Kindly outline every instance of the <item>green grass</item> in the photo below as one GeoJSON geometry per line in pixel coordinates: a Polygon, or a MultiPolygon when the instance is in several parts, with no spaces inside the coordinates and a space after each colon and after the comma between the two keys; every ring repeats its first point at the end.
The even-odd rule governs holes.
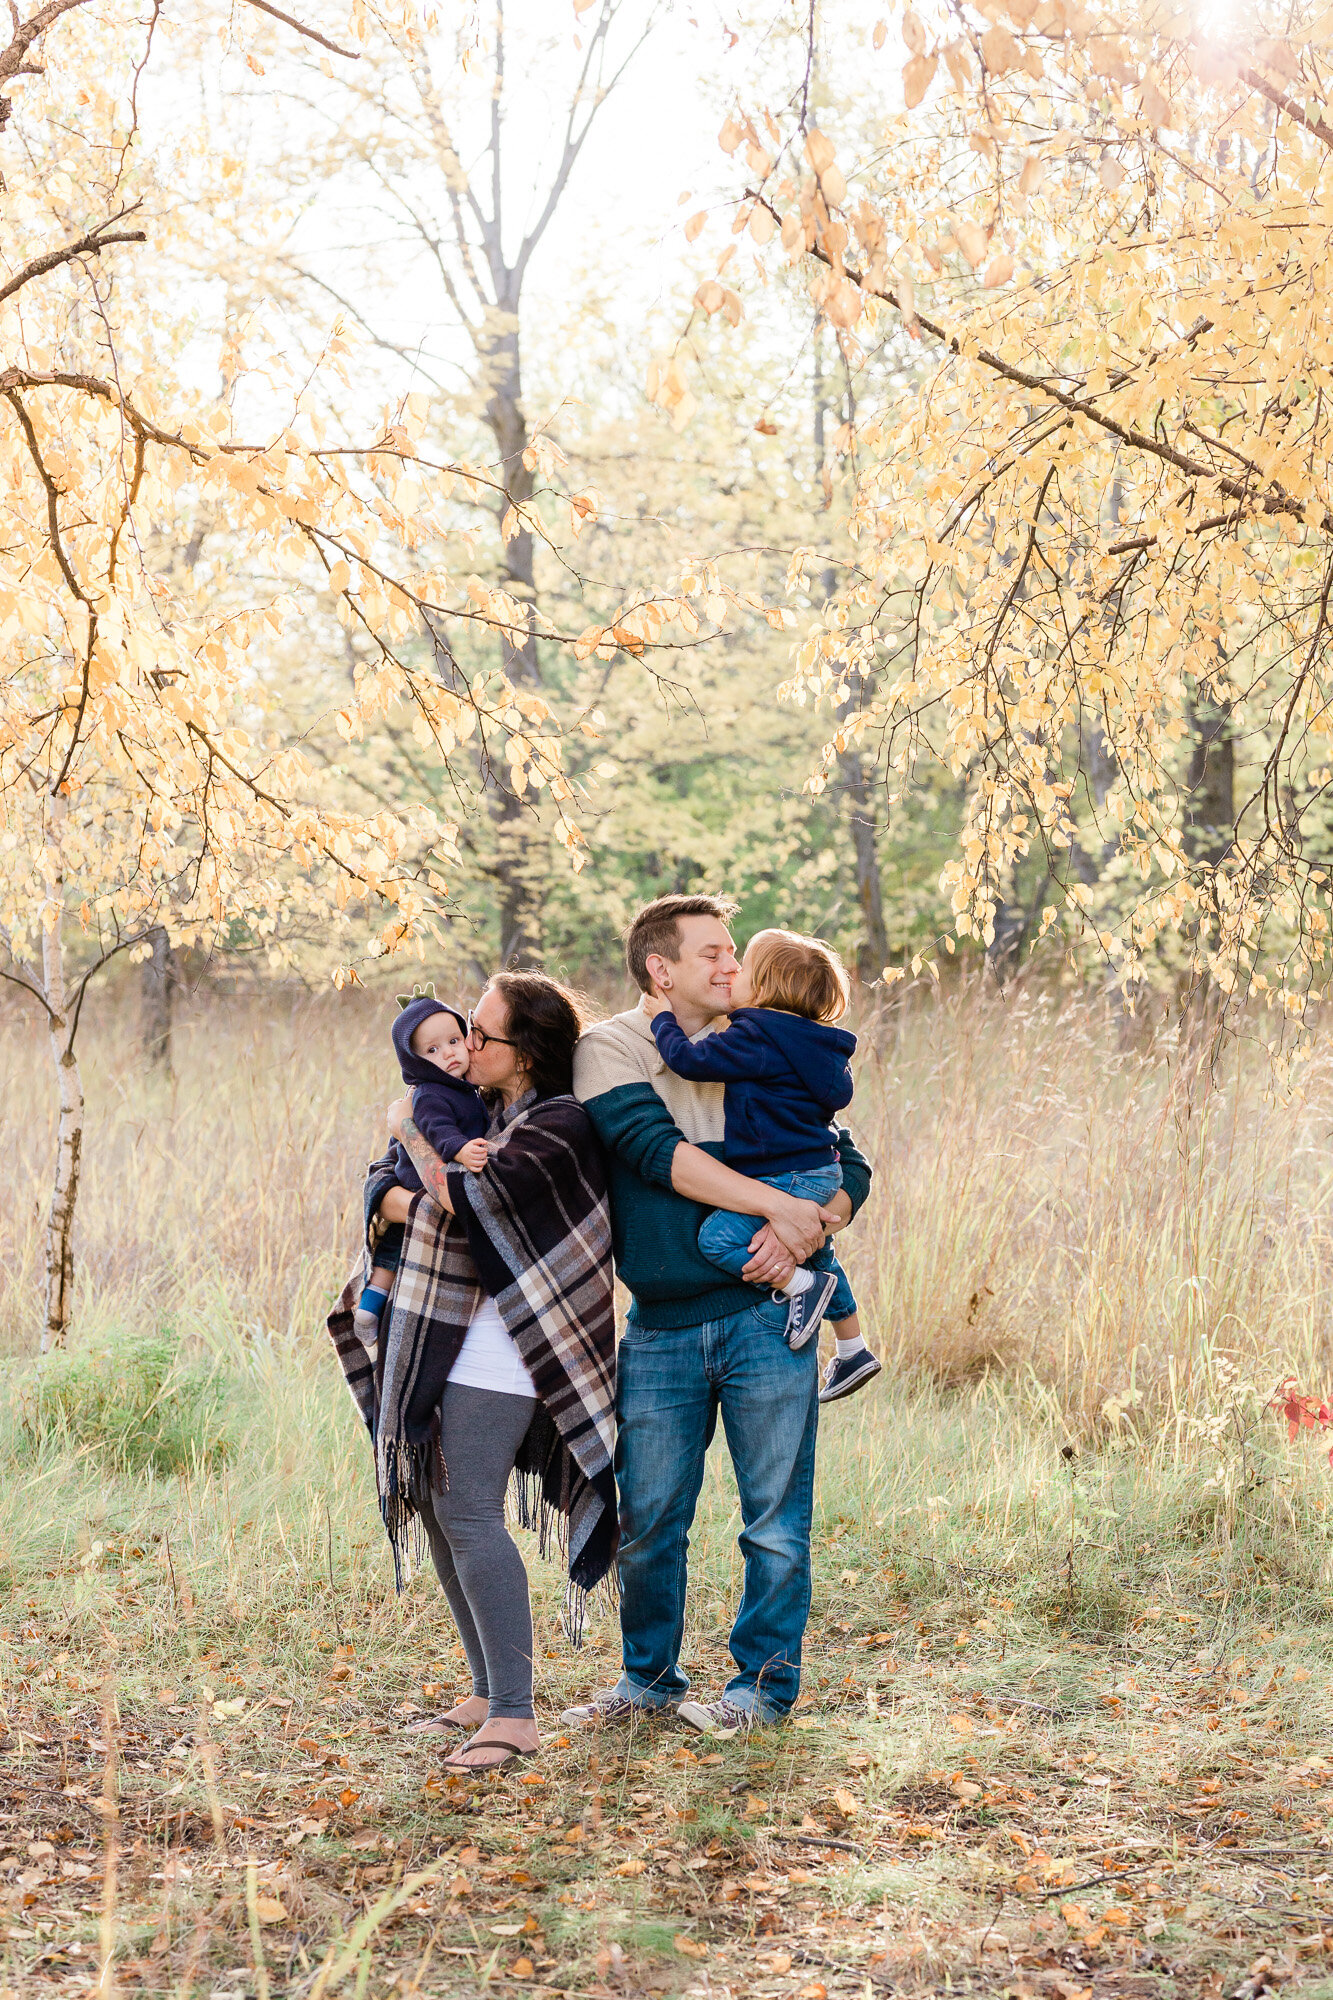
{"type": "MultiPolygon", "coordinates": [[[[1317,1448],[1289,1447],[1271,1415],[1258,1484],[1203,1486],[1218,1464],[1199,1439],[1109,1434],[1065,1460],[1066,1427],[1039,1385],[992,1380],[949,1391],[894,1377],[827,1417],[821,1442],[815,1588],[803,1704],[791,1729],[718,1746],[667,1728],[562,1740],[553,1719],[562,1703],[615,1673],[615,1616],[599,1606],[585,1651],[572,1656],[559,1630],[560,1575],[532,1556],[538,1630],[538,1703],[549,1746],[539,1769],[475,1785],[441,1781],[439,1746],[402,1735],[402,1721],[462,1691],[462,1658],[432,1574],[394,1597],[364,1436],[319,1341],[250,1339],[221,1361],[229,1455],[167,1477],[52,1429],[35,1457],[26,1428],[35,1364],[10,1364],[0,1491],[0,1546],[10,1585],[0,1630],[4,1792],[0,1863],[10,1919],[6,1983],[19,1995],[87,1977],[100,1949],[108,1740],[117,1758],[116,1964],[122,1988],[186,1995],[255,1989],[244,1868],[281,1915],[261,1928],[271,1992],[300,1992],[376,1899],[423,1865],[442,1872],[373,1931],[362,2000],[409,1987],[434,1939],[419,1991],[836,1993],[1047,1990],[1050,1975],[1110,1992],[1131,1975],[1166,1993],[1229,1993],[1263,1950],[1287,1952],[1297,1984],[1322,1974],[1333,1770],[1301,1773],[1333,1723],[1329,1471],[1317,1448]],[[1223,1839],[1297,1855],[1245,1865],[1223,1839]],[[1070,1898],[1060,1884],[1113,1877],[1070,1898]]],[[[720,1685],[737,1580],[735,1497],[724,1455],[714,1450],[695,1538],[686,1663],[703,1687],[720,1685]]],[[[192,1394],[178,1362],[160,1378],[154,1408],[169,1422],[172,1393],[192,1394]]]]}
{"type": "Polygon", "coordinates": [[[231,1446],[223,1407],[229,1385],[215,1359],[185,1351],[179,1337],[170,1331],[141,1330],[47,1356],[25,1376],[17,1407],[17,1433],[11,1448],[15,1462],[39,1464],[63,1453],[87,1453],[121,1473],[196,1473],[223,1460],[231,1446]]]}

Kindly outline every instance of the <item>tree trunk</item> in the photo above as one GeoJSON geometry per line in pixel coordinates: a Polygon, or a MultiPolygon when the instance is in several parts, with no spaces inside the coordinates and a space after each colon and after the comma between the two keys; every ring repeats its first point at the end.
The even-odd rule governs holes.
{"type": "MultiPolygon", "coordinates": [[[[500,960],[501,966],[538,967],[542,959],[542,914],[550,856],[539,816],[504,784],[492,779],[500,926],[500,960]]],[[[511,507],[527,504],[534,490],[534,475],[523,459],[531,441],[523,404],[517,302],[501,314],[488,349],[486,372],[489,394],[484,415],[498,447],[504,492],[499,504],[501,523],[511,507]]],[[[528,609],[528,634],[519,642],[505,641],[504,671],[516,685],[540,686],[541,676],[535,630],[536,600],[534,540],[529,528],[522,526],[507,541],[502,537],[501,580],[504,588],[528,609]]]]}
{"type": "Polygon", "coordinates": [[[883,909],[882,888],[877,849],[877,818],[873,796],[859,747],[851,745],[838,756],[839,768],[849,807],[849,823],[852,841],[857,905],[860,913],[862,935],[858,948],[858,974],[866,985],[883,976],[888,957],[888,942],[883,909]]]}
{"type": "Polygon", "coordinates": [[[177,968],[166,930],[157,925],[150,934],[151,955],[141,966],[141,1027],[144,1052],[150,1064],[161,1069],[170,1079],[174,999],[177,980],[177,968]]]}
{"type": "Polygon", "coordinates": [[[70,1330],[73,1301],[73,1229],[79,1184],[84,1117],[84,1099],[68,1012],[63,951],[63,874],[58,869],[49,879],[43,931],[43,981],[48,1009],[49,1042],[58,1085],[59,1109],[56,1156],[46,1242],[46,1292],[42,1352],[64,1346],[70,1330]]]}
{"type": "Polygon", "coordinates": [[[1214,868],[1226,857],[1234,837],[1234,743],[1230,730],[1230,706],[1196,697],[1189,702],[1188,715],[1192,734],[1184,826],[1184,844],[1190,857],[1214,868]]]}

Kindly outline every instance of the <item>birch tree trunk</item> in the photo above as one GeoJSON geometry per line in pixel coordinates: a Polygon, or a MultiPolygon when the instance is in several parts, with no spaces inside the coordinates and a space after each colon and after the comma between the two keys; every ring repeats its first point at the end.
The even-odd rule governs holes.
{"type": "MultiPolygon", "coordinates": [[[[50,1047],[56,1074],[59,1102],[56,1156],[47,1229],[45,1319],[41,1345],[42,1353],[65,1345],[72,1318],[73,1290],[73,1228],[79,1183],[84,1119],[84,1100],[80,1074],[73,1047],[73,1024],[69,1016],[63,946],[64,875],[58,852],[58,820],[51,839],[52,861],[43,916],[42,965],[50,1047]]],[[[53,809],[58,817],[64,801],[56,800],[53,809]]]]}

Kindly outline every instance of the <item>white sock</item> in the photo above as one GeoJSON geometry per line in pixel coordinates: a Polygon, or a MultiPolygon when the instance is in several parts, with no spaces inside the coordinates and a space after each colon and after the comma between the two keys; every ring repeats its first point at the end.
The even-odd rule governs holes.
{"type": "Polygon", "coordinates": [[[866,1344],[861,1334],[857,1334],[848,1339],[836,1337],[837,1360],[844,1360],[854,1356],[864,1349],[866,1344]]]}
{"type": "Polygon", "coordinates": [[[790,1299],[805,1294],[814,1284],[814,1275],[803,1267],[797,1267],[787,1284],[777,1289],[779,1296],[790,1299]]]}

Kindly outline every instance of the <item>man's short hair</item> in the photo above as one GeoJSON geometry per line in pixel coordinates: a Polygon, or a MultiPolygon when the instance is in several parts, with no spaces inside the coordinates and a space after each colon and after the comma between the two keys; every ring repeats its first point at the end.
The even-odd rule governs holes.
{"type": "Polygon", "coordinates": [[[627,969],[640,990],[647,993],[652,985],[646,963],[650,955],[658,955],[674,963],[678,961],[681,948],[680,919],[693,916],[709,917],[729,926],[740,906],[729,899],[715,896],[675,894],[659,898],[639,911],[624,934],[627,969]]]}

